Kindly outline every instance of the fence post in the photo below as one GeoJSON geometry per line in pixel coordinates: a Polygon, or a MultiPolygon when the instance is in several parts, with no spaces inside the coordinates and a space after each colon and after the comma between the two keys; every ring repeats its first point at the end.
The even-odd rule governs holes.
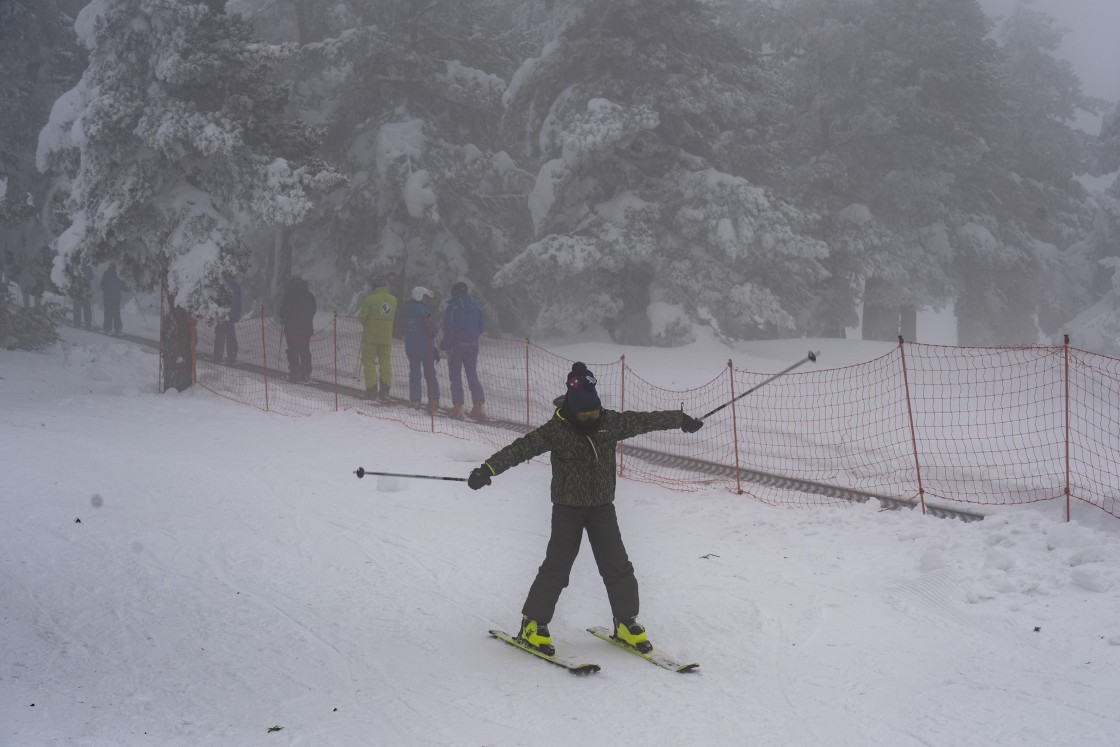
{"type": "Polygon", "coordinates": [[[530,427],[530,371],[530,352],[529,348],[530,344],[529,338],[524,338],[525,358],[525,418],[526,426],[530,427]]]}
{"type": "Polygon", "coordinates": [[[339,408],[339,392],[338,369],[337,325],[337,310],[332,314],[332,342],[334,365],[334,381],[335,411],[337,412],[339,408]]]}
{"type": "MultiPolygon", "coordinates": [[[[620,412],[625,412],[625,400],[626,368],[625,355],[620,356],[621,370],[620,401],[620,412]]],[[[623,476],[624,472],[625,440],[618,442],[619,453],[618,468],[618,475],[623,476]]]]}
{"type": "Polygon", "coordinates": [[[741,474],[737,421],[737,412],[735,404],[735,396],[734,373],[732,361],[729,357],[728,362],[728,371],[730,386],[731,400],[732,404],[731,408],[733,439],[736,471],[735,472],[736,492],[741,495],[743,492],[741,486],[741,474]]]}
{"type": "Polygon", "coordinates": [[[908,379],[908,373],[905,356],[903,335],[898,336],[899,345],[898,349],[900,354],[904,382],[904,386],[912,444],[912,448],[914,456],[919,498],[923,515],[927,514],[924,499],[924,489],[921,472],[920,461],[916,441],[916,435],[908,379]]]}
{"type": "Polygon", "coordinates": [[[165,280],[161,284],[160,326],[159,327],[159,354],[157,392],[162,394],[165,390],[164,385],[164,375],[163,371],[165,351],[163,338],[165,313],[164,305],[167,289],[165,280]]]}
{"type": "Polygon", "coordinates": [[[1069,358],[1069,335],[1065,333],[1063,344],[1064,357],[1065,419],[1064,433],[1065,447],[1065,486],[1066,508],[1066,520],[1068,524],[1071,520],[1070,460],[1070,381],[1069,358]]]}
{"type": "Polygon", "coordinates": [[[197,355],[196,351],[197,341],[197,320],[192,314],[190,317],[190,368],[192,376],[191,383],[194,384],[198,382],[196,369],[197,355]]]}
{"type": "Polygon", "coordinates": [[[265,328],[265,317],[263,303],[259,307],[259,314],[262,344],[262,365],[264,374],[265,411],[269,411],[268,369],[267,346],[265,328]]]}

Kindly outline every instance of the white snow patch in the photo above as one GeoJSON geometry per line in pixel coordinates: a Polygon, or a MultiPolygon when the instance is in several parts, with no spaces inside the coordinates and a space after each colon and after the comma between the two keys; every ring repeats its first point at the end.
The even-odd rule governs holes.
{"type": "MultiPolygon", "coordinates": [[[[778,509],[718,488],[685,493],[620,478],[615,502],[626,546],[641,582],[641,618],[658,648],[702,665],[691,678],[660,671],[588,635],[583,628],[610,621],[611,611],[589,547],[583,546],[550,627],[561,653],[601,664],[603,671],[582,681],[487,637],[488,628],[513,629],[550,532],[549,466],[535,462],[517,466],[477,493],[458,482],[401,479],[391,490],[353,476],[355,467],[463,478],[493,451],[474,440],[432,435],[347,410],[291,419],[230,402],[199,388],[157,395],[155,349],[63,326],[63,343],[43,353],[4,352],[0,432],[5,450],[0,566],[4,580],[0,744],[330,744],[385,745],[727,745],[748,734],[757,745],[1014,745],[1120,745],[1120,596],[1114,592],[1120,556],[1120,521],[1094,510],[1100,525],[1058,523],[1061,506],[1008,507],[972,525],[859,503],[844,509],[778,509]],[[547,693],[547,709],[509,708],[527,693],[547,693]],[[608,693],[641,692],[624,709],[608,693]],[[440,703],[439,719],[416,718],[440,703]]],[[[820,368],[873,360],[891,344],[797,339],[722,346],[700,327],[695,343],[670,351],[579,340],[547,348],[571,361],[626,361],[642,378],[669,387],[702,385],[731,359],[748,370],[776,373],[810,349],[821,349],[820,368]]],[[[275,396],[305,396],[306,388],[273,380],[275,396]]],[[[722,420],[713,415],[696,438],[719,438],[722,420]]],[[[143,330],[142,319],[126,313],[125,330],[143,330]]],[[[811,402],[789,417],[812,418],[811,402]]]]}

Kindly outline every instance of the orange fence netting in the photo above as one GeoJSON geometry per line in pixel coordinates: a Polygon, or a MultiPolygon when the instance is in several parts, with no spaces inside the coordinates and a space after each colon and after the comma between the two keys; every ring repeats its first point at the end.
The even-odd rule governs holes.
{"type": "MultiPolygon", "coordinates": [[[[845,504],[843,499],[762,485],[742,478],[746,470],[892,497],[993,506],[1053,500],[1080,501],[1120,518],[1120,468],[1120,360],[1064,346],[964,348],[901,342],[897,348],[877,359],[846,367],[791,371],[712,416],[696,435],[662,430],[620,443],[619,472],[626,477],[688,491],[715,484],[779,506],[845,504]]],[[[360,352],[362,328],[358,318],[340,315],[309,339],[312,367],[310,383],[289,381],[284,330],[263,315],[236,323],[237,365],[214,361],[214,327],[199,322],[195,328],[195,383],[221,396],[271,412],[296,415],[351,408],[419,430],[485,442],[497,448],[550,418],[572,362],[530,342],[483,335],[477,367],[485,392],[484,420],[452,419],[447,363],[436,364],[441,406],[435,414],[428,410],[429,393],[422,380],[420,404],[409,400],[409,365],[401,340],[393,340],[389,399],[367,400],[360,352]]],[[[758,385],[772,375],[727,367],[702,386],[684,391],[664,389],[645,380],[622,359],[609,362],[586,361],[597,377],[604,407],[617,410],[683,410],[698,417],[758,385]]],[[[473,404],[468,389],[463,413],[473,404]]]]}

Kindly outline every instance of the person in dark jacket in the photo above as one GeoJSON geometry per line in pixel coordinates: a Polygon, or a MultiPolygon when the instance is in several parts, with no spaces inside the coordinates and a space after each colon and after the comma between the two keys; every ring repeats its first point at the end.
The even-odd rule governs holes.
{"type": "Polygon", "coordinates": [[[224,355],[229,364],[234,364],[239,350],[235,325],[242,317],[242,299],[241,288],[237,280],[231,279],[226,283],[230,304],[230,310],[227,320],[219,322],[215,325],[214,336],[214,362],[221,363],[224,355]]]}
{"type": "Polygon", "coordinates": [[[411,403],[418,406],[421,402],[421,370],[427,385],[429,412],[434,413],[438,410],[440,394],[439,382],[436,377],[435,363],[439,361],[439,353],[435,345],[436,328],[431,310],[425,302],[433,298],[434,294],[429,289],[419,286],[412,289],[409,299],[397,311],[397,321],[404,338],[405,350],[409,363],[409,397],[411,403]]]}
{"type": "Polygon", "coordinates": [[[312,369],[310,346],[310,340],[314,331],[313,324],[314,316],[317,310],[315,297],[309,289],[307,281],[301,278],[292,278],[281,303],[279,314],[287,344],[287,355],[291,382],[309,382],[312,369]]]}
{"type": "Polygon", "coordinates": [[[468,476],[468,486],[475,490],[491,484],[491,478],[546,452],[551,452],[552,478],[551,483],[552,527],[545,558],[524,602],[518,639],[548,655],[556,653],[547,627],[561,593],[566,586],[585,530],[605,586],[614,619],[614,637],[648,653],[653,648],[643,626],[636,621],[639,610],[638,585],[621,537],[614,505],[616,474],[616,446],[619,441],[647,432],[678,428],[687,433],[695,433],[704,423],[678,410],[651,412],[619,412],[602,408],[596,388],[597,380],[582,362],[575,363],[567,378],[565,395],[550,421],[498,451],[468,476]]]}
{"type": "Polygon", "coordinates": [[[44,293],[49,292],[56,293],[60,290],[55,286],[51,279],[53,260],[55,253],[48,245],[42,245],[32,257],[33,278],[32,295],[35,309],[41,306],[44,293]]]}
{"type": "Polygon", "coordinates": [[[163,391],[174,388],[181,392],[193,384],[194,370],[191,315],[183,307],[177,306],[172,298],[167,312],[162,321],[161,340],[161,355],[163,359],[163,391]]]}
{"type": "Polygon", "coordinates": [[[14,256],[10,249],[6,249],[0,259],[0,285],[7,286],[11,281],[15,280],[18,274],[14,256]]]}
{"type": "Polygon", "coordinates": [[[472,399],[472,408],[468,416],[478,420],[484,420],[483,409],[485,398],[483,388],[477,372],[480,335],[486,330],[486,320],[482,307],[474,297],[469,294],[466,282],[456,282],[451,289],[451,299],[445,310],[443,320],[443,336],[439,347],[448,353],[448,370],[453,407],[449,416],[461,419],[464,400],[462,377],[465,372],[472,399]]]}
{"type": "Polygon", "coordinates": [[[122,297],[126,286],[118,276],[115,262],[110,262],[101,279],[100,286],[102,294],[104,314],[103,330],[106,334],[121,335],[122,325],[120,313],[122,297]]]}

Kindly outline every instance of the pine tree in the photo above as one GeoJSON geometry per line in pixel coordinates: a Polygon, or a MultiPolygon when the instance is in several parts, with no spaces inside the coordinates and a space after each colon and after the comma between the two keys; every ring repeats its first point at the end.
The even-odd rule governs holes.
{"type": "Polygon", "coordinates": [[[505,131],[516,159],[538,164],[529,206],[535,240],[495,275],[496,284],[527,289],[537,310],[534,332],[570,331],[601,324],[619,341],[673,343],[685,341],[692,322],[709,324],[728,337],[746,338],[799,329],[809,301],[805,289],[824,275],[825,245],[805,235],[812,220],[766,187],[763,178],[775,169],[772,129],[783,111],[780,84],[733,35],[721,27],[704,3],[673,0],[589,1],[581,17],[521,67],[510,83],[505,131]]]}
{"type": "Polygon", "coordinates": [[[72,224],[54,244],[62,261],[56,263],[55,279],[63,285],[79,277],[82,264],[117,259],[124,278],[132,287],[151,288],[166,280],[178,304],[199,316],[213,318],[225,313],[223,281],[246,270],[248,255],[243,238],[247,225],[296,225],[312,211],[315,194],[339,185],[340,177],[314,156],[318,136],[311,128],[284,120],[287,91],[269,78],[278,50],[256,43],[249,23],[220,11],[221,2],[190,3],[167,0],[108,0],[85,8],[76,26],[90,53],[89,66],[78,85],[61,99],[41,137],[40,167],[73,147],[81,158],[70,201],[72,224]]]}
{"type": "Polygon", "coordinates": [[[977,162],[966,183],[974,185],[970,203],[961,207],[961,244],[954,260],[959,291],[957,310],[960,342],[978,344],[1037,341],[1039,331],[1057,335],[1071,316],[1107,290],[1096,262],[1100,255],[1093,236],[1096,207],[1073,177],[1088,163],[1087,136],[1071,127],[1076,109],[1095,110],[1098,103],[1082,94],[1080,81],[1069,63],[1056,57],[1064,32],[1047,16],[1022,2],[1013,10],[999,31],[1001,44],[997,67],[1001,107],[998,133],[988,139],[991,156],[977,162]]]}
{"type": "Polygon", "coordinates": [[[1102,122],[1101,132],[1094,147],[1094,159],[1092,165],[1092,172],[1098,174],[1108,174],[1120,171],[1120,103],[1118,103],[1113,110],[1105,115],[1102,122]]]}
{"type": "Polygon", "coordinates": [[[318,220],[305,228],[303,242],[329,247],[344,285],[340,305],[353,307],[371,275],[391,271],[399,277],[397,291],[406,293],[413,284],[445,289],[463,276],[482,286],[492,271],[493,257],[509,253],[514,237],[524,223],[524,194],[531,181],[503,151],[497,136],[505,78],[520,58],[522,43],[482,0],[386,0],[382,2],[349,3],[353,25],[337,35],[304,45],[288,68],[296,80],[296,115],[326,128],[325,153],[350,177],[351,189],[326,204],[318,220]]]}
{"type": "Polygon", "coordinates": [[[914,306],[937,306],[952,298],[956,303],[959,341],[977,345],[1037,340],[1036,319],[1056,317],[1055,295],[1046,288],[1064,283],[1061,250],[1077,241],[1086,227],[1084,201],[1069,184],[1079,153],[1078,141],[1065,121],[1074,106],[1088,105],[1071,70],[1051,56],[1057,39],[1043,16],[1026,11],[1014,13],[999,48],[989,37],[991,26],[976,0],[870,0],[794,0],[782,6],[773,46],[783,57],[793,90],[790,190],[800,201],[826,215],[821,236],[831,245],[830,277],[815,295],[822,301],[817,318],[852,320],[855,302],[863,301],[865,338],[893,339],[914,306]]]}
{"type": "Polygon", "coordinates": [[[74,16],[83,4],[81,0],[4,0],[0,5],[0,173],[0,252],[10,251],[20,266],[27,266],[35,260],[37,251],[66,226],[55,221],[56,194],[66,195],[66,182],[39,173],[35,166],[36,139],[55,98],[75,84],[85,60],[72,30],[74,16]]]}
{"type": "Polygon", "coordinates": [[[787,188],[803,204],[824,214],[820,235],[830,246],[829,277],[815,289],[814,332],[839,335],[856,321],[856,304],[863,303],[863,337],[894,340],[904,320],[913,321],[917,307],[942,305],[951,295],[949,265],[952,254],[951,214],[962,199],[964,172],[982,155],[995,118],[994,46],[985,37],[988,25],[975,0],[949,0],[932,4],[915,0],[791,0],[771,22],[771,44],[791,81],[790,160],[787,188]]]}

